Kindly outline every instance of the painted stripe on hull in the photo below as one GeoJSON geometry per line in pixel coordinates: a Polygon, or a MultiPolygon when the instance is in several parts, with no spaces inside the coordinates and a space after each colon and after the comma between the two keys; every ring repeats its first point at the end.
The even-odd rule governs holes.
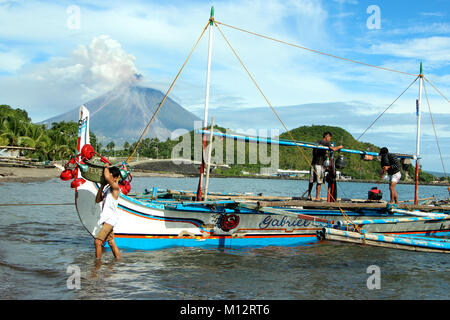
{"type": "Polygon", "coordinates": [[[270,246],[298,246],[310,244],[319,241],[315,235],[281,236],[251,236],[243,238],[236,238],[229,236],[224,236],[204,238],[200,236],[192,238],[179,238],[175,236],[126,236],[116,235],[115,241],[119,248],[138,250],[154,250],[175,247],[192,247],[215,248],[244,248],[270,246]]]}
{"type": "MultiPolygon", "coordinates": [[[[177,247],[191,247],[214,248],[245,248],[269,246],[300,246],[312,244],[318,242],[318,240],[315,234],[291,235],[272,235],[268,234],[264,235],[246,235],[242,237],[222,236],[213,236],[205,238],[200,235],[196,235],[192,237],[181,238],[174,235],[139,235],[115,234],[115,241],[119,248],[137,250],[154,250],[177,247]]],[[[419,236],[450,236],[450,231],[446,231],[394,233],[400,235],[413,234],[419,236]]]]}

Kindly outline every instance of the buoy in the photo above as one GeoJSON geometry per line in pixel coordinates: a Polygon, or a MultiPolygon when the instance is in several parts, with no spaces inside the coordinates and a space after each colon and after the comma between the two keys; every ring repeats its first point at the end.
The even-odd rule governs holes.
{"type": "Polygon", "coordinates": [[[74,177],[71,169],[65,169],[65,170],[61,172],[60,177],[61,180],[66,181],[72,179],[74,178],[72,177],[74,177]]]}
{"type": "Polygon", "coordinates": [[[125,195],[126,195],[130,192],[131,188],[131,186],[129,182],[125,180],[124,180],[120,182],[119,185],[120,188],[122,193],[125,195]]]}
{"type": "Polygon", "coordinates": [[[82,178],[78,178],[74,179],[71,183],[71,188],[76,188],[80,186],[86,182],[86,180],[82,178]]]}
{"type": "Polygon", "coordinates": [[[82,147],[81,151],[81,155],[83,159],[89,160],[96,154],[93,148],[90,144],[86,144],[82,147]]]}

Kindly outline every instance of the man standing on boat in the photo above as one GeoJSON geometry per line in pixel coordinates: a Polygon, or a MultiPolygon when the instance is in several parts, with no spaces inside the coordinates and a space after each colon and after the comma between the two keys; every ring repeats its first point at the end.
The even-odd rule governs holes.
{"type": "MultiPolygon", "coordinates": [[[[309,184],[308,189],[308,199],[311,200],[311,193],[314,183],[316,183],[316,196],[315,200],[320,202],[320,192],[323,181],[325,170],[324,164],[327,151],[326,149],[319,149],[313,148],[313,158],[311,163],[309,184]]],[[[327,147],[333,151],[337,151],[343,148],[342,145],[335,147],[332,146],[331,141],[332,136],[331,132],[326,131],[323,135],[323,139],[318,141],[317,140],[317,144],[327,147]]]]}
{"type": "Polygon", "coordinates": [[[380,149],[379,155],[381,156],[381,165],[382,169],[381,176],[382,178],[387,171],[389,178],[390,202],[391,203],[398,204],[398,195],[396,189],[395,190],[396,185],[400,180],[401,176],[400,167],[400,163],[398,159],[394,154],[390,153],[386,147],[380,149]]]}
{"type": "Polygon", "coordinates": [[[119,217],[118,210],[117,211],[120,188],[118,183],[121,177],[120,170],[116,167],[109,168],[108,164],[105,164],[104,172],[104,176],[109,188],[108,187],[104,193],[105,184],[102,184],[97,193],[95,201],[98,203],[103,201],[101,214],[99,222],[102,226],[94,241],[96,256],[97,259],[101,259],[103,251],[102,246],[105,241],[107,241],[116,259],[120,259],[120,252],[114,240],[114,236],[113,229],[117,222],[119,217]]]}

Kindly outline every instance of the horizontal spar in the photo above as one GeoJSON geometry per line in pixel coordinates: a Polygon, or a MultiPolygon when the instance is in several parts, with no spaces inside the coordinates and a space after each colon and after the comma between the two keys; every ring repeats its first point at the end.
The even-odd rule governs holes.
{"type": "MultiPolygon", "coordinates": [[[[355,224],[361,226],[372,224],[396,224],[400,223],[421,222],[419,221],[426,222],[434,222],[438,221],[449,220],[450,216],[446,215],[439,215],[441,216],[431,217],[427,216],[419,217],[401,217],[397,218],[377,219],[355,220],[351,221],[353,226],[355,224]]],[[[348,222],[344,221],[338,221],[337,224],[340,227],[345,227],[349,226],[348,222]]]]}
{"type": "MultiPolygon", "coordinates": [[[[284,140],[261,137],[245,136],[246,135],[231,134],[213,131],[213,135],[215,136],[232,139],[248,142],[265,143],[270,144],[288,146],[297,146],[307,148],[328,150],[330,148],[323,146],[314,143],[293,141],[284,140]]],[[[340,149],[340,152],[363,155],[375,156],[376,157],[380,155],[376,152],[373,152],[356,150],[343,148],[344,149],[340,149]]],[[[405,159],[416,159],[416,155],[400,154],[395,154],[398,158],[405,159]]],[[[206,130],[196,130],[195,133],[198,134],[208,134],[209,136],[210,132],[206,130]]]]}
{"type": "MultiPolygon", "coordinates": [[[[366,209],[383,209],[388,210],[387,203],[379,202],[362,202],[358,203],[338,202],[321,202],[302,200],[296,200],[291,200],[269,201],[258,201],[258,204],[263,207],[271,207],[275,206],[279,207],[288,206],[297,206],[307,208],[340,208],[345,210],[366,209]]],[[[398,209],[411,210],[450,212],[450,206],[439,206],[419,205],[397,204],[398,209]]]]}

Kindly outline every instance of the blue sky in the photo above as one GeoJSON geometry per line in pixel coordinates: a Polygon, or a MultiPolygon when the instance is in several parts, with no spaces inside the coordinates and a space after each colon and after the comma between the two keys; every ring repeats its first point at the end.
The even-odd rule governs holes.
{"type": "MultiPolygon", "coordinates": [[[[26,109],[34,121],[39,121],[74,108],[124,82],[134,82],[166,91],[207,22],[211,5],[215,6],[215,20],[307,47],[336,55],[414,74],[419,73],[419,62],[423,62],[425,76],[449,98],[450,90],[450,2],[446,0],[418,1],[395,0],[383,1],[341,0],[195,1],[0,1],[0,102],[26,109]],[[379,9],[379,18],[368,7],[374,5],[379,9]]],[[[380,70],[334,59],[258,38],[221,26],[222,30],[233,45],[271,103],[278,108],[297,106],[286,113],[288,128],[313,124],[341,125],[356,137],[410,84],[414,77],[380,70]]],[[[216,124],[220,121],[231,128],[245,128],[282,128],[268,108],[267,122],[251,123],[252,115],[267,105],[222,39],[220,33],[215,29],[212,61],[210,114],[217,113],[216,124]]],[[[415,100],[418,94],[417,82],[387,112],[361,140],[384,145],[396,152],[415,153],[415,100]]],[[[205,34],[170,96],[191,112],[201,115],[204,103],[206,58],[208,38],[205,34]]],[[[449,104],[426,82],[427,91],[445,163],[450,165],[450,153],[449,104]]],[[[427,106],[424,98],[423,150],[423,168],[442,171],[427,106]]]]}

